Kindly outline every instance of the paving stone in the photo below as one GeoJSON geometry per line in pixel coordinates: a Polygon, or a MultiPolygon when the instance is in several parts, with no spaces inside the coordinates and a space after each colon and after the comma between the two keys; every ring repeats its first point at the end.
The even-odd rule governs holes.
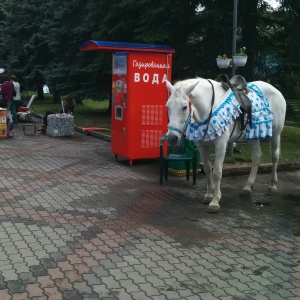
{"type": "Polygon", "coordinates": [[[152,272],[158,276],[158,277],[162,279],[169,278],[171,277],[171,274],[169,272],[165,272],[162,268],[152,268],[152,272]]]}
{"type": "Polygon", "coordinates": [[[18,232],[17,230],[15,234],[10,234],[10,239],[13,241],[21,241],[24,239],[22,237],[18,232]]]}
{"type": "MultiPolygon", "coordinates": [[[[112,277],[102,277],[101,280],[102,283],[106,285],[107,289],[110,290],[116,288],[116,289],[121,288],[119,281],[117,281],[112,277]]],[[[137,284],[134,282],[133,280],[134,284],[137,284]]]]}
{"type": "Polygon", "coordinates": [[[55,284],[54,279],[53,281],[49,275],[45,275],[47,276],[39,276],[37,279],[38,283],[39,283],[41,288],[47,288],[54,287],[55,284]]]}
{"type": "Polygon", "coordinates": [[[24,261],[23,257],[19,254],[12,254],[14,255],[9,255],[9,260],[10,260],[12,264],[23,263],[24,263],[24,261]]]}
{"type": "Polygon", "coordinates": [[[109,276],[109,272],[101,266],[97,267],[93,267],[91,268],[92,272],[96,273],[96,275],[100,277],[105,276],[103,277],[109,276]]]}
{"type": "Polygon", "coordinates": [[[52,280],[64,278],[64,276],[63,272],[61,272],[60,268],[51,268],[53,269],[48,269],[47,272],[50,276],[52,280]]]}
{"type": "Polygon", "coordinates": [[[101,261],[101,265],[106,269],[107,269],[107,270],[111,268],[115,268],[116,267],[115,263],[114,263],[110,260],[106,259],[101,261]]]}
{"type": "Polygon", "coordinates": [[[81,295],[88,294],[92,293],[92,291],[91,287],[87,285],[87,282],[83,281],[81,282],[74,282],[73,285],[73,287],[79,292],[77,293],[81,295]]]}
{"type": "Polygon", "coordinates": [[[0,290],[4,290],[6,287],[6,282],[4,280],[3,276],[0,275],[0,290]]]}
{"type": "Polygon", "coordinates": [[[57,287],[53,287],[49,288],[44,288],[44,293],[48,298],[53,299],[62,300],[63,298],[62,294],[57,290],[57,287]]]}
{"type": "Polygon", "coordinates": [[[29,267],[37,265],[39,262],[39,260],[34,257],[30,256],[32,257],[25,257],[24,260],[25,262],[29,267]]]}
{"type": "Polygon", "coordinates": [[[117,254],[113,253],[114,254],[106,254],[106,256],[112,263],[123,262],[123,257],[117,254]]]}
{"type": "Polygon", "coordinates": [[[164,260],[170,263],[170,262],[179,264],[180,262],[180,260],[178,260],[182,257],[176,257],[170,254],[166,255],[162,255],[163,260],[164,260]]]}
{"type": "Polygon", "coordinates": [[[74,291],[69,291],[63,292],[63,299],[70,300],[82,300],[85,298],[81,295],[77,294],[77,291],[72,290],[74,291]]]}
{"type": "Polygon", "coordinates": [[[34,251],[39,251],[37,250],[43,251],[43,249],[44,249],[42,245],[37,242],[33,242],[35,243],[29,243],[29,247],[34,251]]]}
{"type": "Polygon", "coordinates": [[[40,261],[43,266],[47,269],[51,269],[56,267],[57,265],[57,263],[53,260],[55,259],[49,258],[42,258],[40,261]]]}
{"type": "Polygon", "coordinates": [[[199,174],[196,187],[187,184],[185,178],[170,175],[168,182],[161,186],[157,183],[158,161],[138,162],[129,167],[126,161],[115,161],[111,154],[110,143],[76,132],[74,138],[50,138],[46,136],[23,136],[22,126],[17,126],[14,139],[1,141],[1,151],[6,158],[2,163],[6,176],[0,175],[0,237],[0,299],[27,300],[68,299],[77,300],[141,300],[193,300],[214,299],[235,300],[296,299],[300,297],[299,238],[294,235],[295,213],[300,198],[298,189],[300,173],[296,171],[278,173],[279,180],[278,193],[267,197],[263,190],[270,180],[263,174],[259,174],[251,201],[240,198],[238,194],[247,178],[230,176],[222,178],[222,194],[221,211],[215,215],[206,214],[206,206],[198,200],[204,196],[206,185],[203,174],[199,174]],[[255,202],[265,200],[271,201],[267,207],[255,205],[255,202]]]}
{"type": "Polygon", "coordinates": [[[282,300],[282,296],[276,293],[268,293],[263,296],[267,297],[267,299],[282,300]]]}
{"type": "Polygon", "coordinates": [[[95,273],[92,273],[88,274],[83,274],[83,278],[87,283],[90,287],[91,286],[99,284],[99,277],[94,274],[95,273]]]}
{"type": "Polygon", "coordinates": [[[7,282],[9,281],[13,281],[18,280],[18,276],[15,270],[13,269],[7,269],[9,270],[5,270],[5,272],[2,272],[3,280],[7,282]]]}
{"type": "Polygon", "coordinates": [[[139,292],[140,290],[139,286],[133,283],[134,282],[130,279],[126,279],[128,280],[120,280],[119,282],[120,286],[124,288],[127,292],[128,293],[130,294],[134,292],[139,292]]]}
{"type": "MultiPolygon", "coordinates": [[[[5,254],[3,252],[2,255],[9,254],[11,255],[15,254],[19,254],[19,252],[17,248],[13,245],[12,246],[8,245],[10,246],[3,247],[4,252],[5,250],[5,254]]],[[[5,257],[7,256],[3,256],[4,261],[6,259],[5,257]]]]}
{"type": "Polygon", "coordinates": [[[30,270],[34,276],[44,276],[48,274],[47,272],[47,268],[46,270],[42,265],[32,265],[31,267],[30,265],[30,270]]]}
{"type": "MultiPolygon", "coordinates": [[[[163,291],[162,289],[161,293],[168,299],[177,299],[179,300],[181,298],[180,294],[179,294],[175,291],[163,291]]],[[[152,297],[148,298],[151,299],[151,298],[152,297]]]]}
{"type": "Polygon", "coordinates": [[[93,285],[92,288],[95,294],[96,293],[100,298],[100,299],[105,297],[109,294],[109,290],[107,288],[105,284],[96,284],[98,285],[93,285]]]}
{"type": "Polygon", "coordinates": [[[78,249],[82,248],[82,244],[76,241],[69,241],[71,242],[67,242],[67,245],[72,249],[78,249]]]}
{"type": "Polygon", "coordinates": [[[43,290],[38,286],[40,285],[36,284],[32,283],[34,284],[28,284],[26,287],[26,291],[28,294],[29,295],[29,299],[34,299],[34,297],[43,297],[43,290]]]}
{"type": "MultiPolygon", "coordinates": [[[[152,273],[151,269],[150,269],[143,265],[134,265],[133,268],[135,270],[142,276],[151,275],[152,273]]],[[[164,270],[168,271],[168,269],[164,268],[164,270]]],[[[163,263],[162,266],[163,267],[164,267],[163,263]]],[[[116,266],[119,267],[119,265],[116,266]]]]}
{"type": "Polygon", "coordinates": [[[59,252],[53,252],[49,254],[51,255],[50,256],[55,262],[59,262],[64,261],[66,260],[66,256],[59,252]]]}
{"type": "Polygon", "coordinates": [[[59,247],[59,252],[60,252],[64,255],[69,255],[74,253],[74,250],[71,248],[67,246],[62,246],[64,247],[59,247]]]}
{"type": "Polygon", "coordinates": [[[213,270],[211,271],[207,270],[207,269],[200,265],[196,266],[191,268],[195,271],[195,272],[200,274],[205,277],[213,276],[213,275],[212,271],[213,271],[219,274],[220,270],[218,273],[217,271],[212,269],[213,270]]]}
{"type": "Polygon", "coordinates": [[[25,287],[22,283],[22,281],[18,280],[11,280],[7,282],[7,285],[6,285],[9,290],[10,293],[13,294],[18,293],[22,293],[24,291],[25,287]]]}
{"type": "Polygon", "coordinates": [[[155,287],[163,287],[165,286],[165,282],[164,280],[159,278],[155,275],[151,274],[152,275],[147,275],[145,276],[146,282],[152,283],[151,284],[155,287]]]}
{"type": "Polygon", "coordinates": [[[85,294],[83,297],[84,300],[99,300],[99,298],[97,294],[93,293],[91,294],[85,294]]]}
{"type": "Polygon", "coordinates": [[[18,275],[20,279],[25,285],[31,283],[35,283],[36,279],[37,278],[33,276],[33,273],[29,272],[22,272],[24,273],[19,273],[19,275],[18,275]]]}

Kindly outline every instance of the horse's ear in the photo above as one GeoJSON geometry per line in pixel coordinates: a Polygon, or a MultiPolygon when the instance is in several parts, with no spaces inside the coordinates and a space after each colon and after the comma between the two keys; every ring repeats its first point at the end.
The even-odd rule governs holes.
{"type": "Polygon", "coordinates": [[[188,97],[197,85],[199,82],[198,80],[196,83],[186,88],[185,91],[186,95],[188,95],[188,97]]]}
{"type": "Polygon", "coordinates": [[[171,83],[167,80],[166,81],[166,86],[167,88],[170,92],[171,94],[173,90],[173,87],[171,83]]]}

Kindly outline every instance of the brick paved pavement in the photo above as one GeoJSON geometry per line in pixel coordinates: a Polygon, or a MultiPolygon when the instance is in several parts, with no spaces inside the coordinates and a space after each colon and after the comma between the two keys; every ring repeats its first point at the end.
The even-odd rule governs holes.
{"type": "Polygon", "coordinates": [[[224,178],[222,184],[223,196],[221,212],[217,215],[206,214],[206,207],[200,201],[204,194],[205,181],[203,175],[198,175],[196,187],[182,178],[172,177],[162,187],[158,183],[158,161],[146,161],[135,163],[131,168],[124,159],[117,163],[110,151],[110,143],[99,139],[76,132],[74,138],[52,138],[45,136],[23,136],[20,123],[15,130],[15,138],[0,140],[1,159],[0,188],[0,300],[34,299],[70,299],[74,300],[115,299],[125,300],[202,299],[260,299],[300,299],[300,233],[299,210],[300,204],[299,171],[279,172],[279,193],[275,196],[264,195],[270,176],[260,175],[252,199],[239,198],[238,193],[245,182],[246,176],[224,178]]]}

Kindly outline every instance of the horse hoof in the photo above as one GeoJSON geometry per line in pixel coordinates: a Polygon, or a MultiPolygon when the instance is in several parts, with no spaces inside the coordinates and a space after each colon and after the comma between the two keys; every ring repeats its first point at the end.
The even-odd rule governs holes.
{"type": "Polygon", "coordinates": [[[267,194],[273,194],[277,193],[277,187],[275,187],[269,186],[267,192],[267,194]]]}
{"type": "Polygon", "coordinates": [[[250,197],[252,193],[251,189],[246,187],[245,186],[239,194],[240,196],[245,197],[250,197]]]}
{"type": "Polygon", "coordinates": [[[207,210],[208,213],[215,214],[219,212],[220,210],[220,206],[218,205],[209,205],[209,206],[207,210]]]}
{"type": "Polygon", "coordinates": [[[213,198],[208,197],[204,197],[202,201],[203,204],[207,204],[211,203],[212,199],[213,198]]]}

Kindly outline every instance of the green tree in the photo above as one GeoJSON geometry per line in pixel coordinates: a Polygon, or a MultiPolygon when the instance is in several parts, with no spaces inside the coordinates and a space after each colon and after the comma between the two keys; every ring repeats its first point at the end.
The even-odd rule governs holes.
{"type": "Polygon", "coordinates": [[[275,79],[282,88],[283,93],[290,98],[299,97],[300,95],[299,87],[300,77],[300,58],[298,54],[298,50],[300,47],[300,34],[298,29],[300,25],[300,5],[299,1],[293,0],[284,0],[282,3],[282,7],[276,14],[281,25],[280,30],[277,31],[275,35],[278,47],[278,54],[277,58],[278,64],[276,71],[276,77],[275,79]]]}
{"type": "MultiPolygon", "coordinates": [[[[107,1],[92,0],[88,1],[80,0],[61,1],[55,0],[44,1],[40,0],[2,0],[0,11],[0,64],[10,73],[15,73],[21,80],[21,84],[26,87],[35,87],[39,92],[39,98],[42,98],[42,84],[47,83],[54,94],[54,101],[58,101],[61,94],[71,93],[78,101],[84,97],[92,97],[96,99],[107,97],[111,90],[111,53],[87,52],[78,51],[81,43],[89,39],[111,41],[165,44],[174,47],[176,51],[173,58],[173,79],[183,79],[189,77],[200,76],[213,79],[220,71],[217,67],[215,59],[217,55],[225,53],[230,57],[232,48],[233,1],[215,0],[192,0],[188,1],[176,0],[115,0],[107,1]]],[[[296,54],[299,45],[298,30],[293,30],[299,26],[299,0],[280,0],[281,6],[276,10],[272,10],[265,0],[238,1],[237,49],[243,46],[247,47],[248,61],[246,66],[238,70],[247,80],[260,79],[270,81],[290,93],[299,81],[299,59],[296,54]]],[[[230,75],[230,69],[225,71],[230,75]]]]}
{"type": "Polygon", "coordinates": [[[21,80],[21,86],[32,86],[33,82],[29,80],[33,78],[37,81],[42,76],[39,70],[43,58],[41,54],[43,54],[45,50],[43,43],[43,33],[39,25],[42,23],[42,15],[38,7],[43,5],[43,1],[35,1],[35,5],[31,5],[31,1],[25,0],[21,2],[15,1],[16,0],[8,1],[4,0],[5,24],[2,29],[0,47],[1,54],[0,56],[8,72],[16,74],[21,80]]]}

